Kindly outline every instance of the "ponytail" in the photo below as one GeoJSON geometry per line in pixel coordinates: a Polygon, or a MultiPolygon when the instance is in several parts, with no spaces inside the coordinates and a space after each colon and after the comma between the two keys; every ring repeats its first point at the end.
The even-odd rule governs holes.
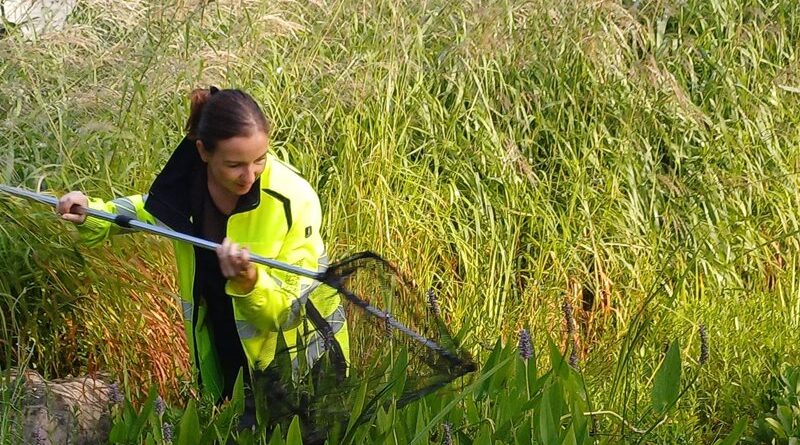
{"type": "Polygon", "coordinates": [[[194,140],[198,139],[197,131],[204,106],[208,101],[211,95],[219,91],[217,87],[212,86],[208,89],[194,89],[190,94],[190,113],[187,122],[185,126],[185,130],[189,139],[194,140]]]}

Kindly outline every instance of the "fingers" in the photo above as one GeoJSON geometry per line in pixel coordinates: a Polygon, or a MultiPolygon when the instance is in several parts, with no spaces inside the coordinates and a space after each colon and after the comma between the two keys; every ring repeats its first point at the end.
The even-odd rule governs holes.
{"type": "Polygon", "coordinates": [[[88,206],[88,199],[82,192],[73,191],[62,196],[58,201],[56,208],[57,213],[61,215],[62,219],[78,224],[84,223],[86,217],[84,209],[88,206]]]}
{"type": "Polygon", "coordinates": [[[243,248],[241,251],[240,261],[240,265],[243,273],[244,272],[250,267],[250,256],[249,252],[247,248],[243,248]]]}
{"type": "Polygon", "coordinates": [[[80,224],[84,222],[86,216],[82,215],[69,213],[64,213],[66,214],[61,215],[61,218],[67,221],[69,221],[76,224],[80,224]]]}
{"type": "Polygon", "coordinates": [[[223,276],[229,279],[246,273],[250,266],[250,258],[249,251],[245,248],[240,248],[237,244],[232,242],[226,237],[216,250],[223,276]]]}
{"type": "Polygon", "coordinates": [[[232,272],[232,268],[230,262],[230,253],[231,244],[228,238],[225,238],[217,249],[217,254],[220,266],[221,271],[224,277],[229,278],[233,276],[232,272]]]}

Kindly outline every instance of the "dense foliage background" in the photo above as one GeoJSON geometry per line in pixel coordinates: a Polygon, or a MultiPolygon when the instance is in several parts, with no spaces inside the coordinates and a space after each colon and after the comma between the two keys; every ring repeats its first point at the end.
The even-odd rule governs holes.
{"type": "MultiPolygon", "coordinates": [[[[800,2],[771,0],[503,1],[213,1],[81,0],[64,30],[28,42],[11,27],[0,40],[0,174],[4,183],[59,193],[76,189],[105,198],[145,191],[181,136],[191,88],[210,85],[244,88],[258,99],[275,125],[271,149],[298,168],[319,192],[324,210],[324,233],[332,259],[366,248],[381,253],[439,296],[446,318],[455,328],[469,326],[466,343],[484,363],[498,338],[514,347],[522,326],[530,329],[543,385],[524,388],[529,411],[504,415],[492,392],[472,385],[496,365],[488,362],[479,374],[398,416],[418,416],[404,424],[423,441],[445,438],[436,403],[455,402],[446,419],[458,443],[562,442],[579,412],[597,412],[585,436],[596,442],[710,443],[729,432],[740,418],[751,441],[778,441],[800,436],[800,406],[787,378],[800,363],[800,193],[800,2]],[[658,384],[675,386],[675,356],[682,374],[680,397],[674,406],[659,406],[670,394],[655,395],[658,384]],[[575,365],[563,373],[548,345],[548,338],[575,365]],[[709,348],[701,366],[701,330],[709,348]],[[770,418],[790,431],[781,438],[770,418]],[[526,421],[532,434],[515,440],[526,421]],[[503,431],[502,416],[517,419],[503,431]]],[[[87,249],[76,244],[73,229],[52,217],[52,210],[0,198],[0,363],[4,369],[29,366],[51,377],[103,371],[122,381],[132,398],[143,398],[154,382],[162,396],[183,413],[190,391],[185,384],[187,367],[168,243],[142,234],[114,239],[109,248],[87,249]]],[[[419,311],[425,301],[406,301],[402,310],[419,311]]],[[[518,387],[496,384],[495,389],[523,395],[518,387]]],[[[395,432],[380,440],[406,444],[395,432]]],[[[384,432],[377,420],[364,434],[384,432]]],[[[508,363],[526,363],[507,351],[508,363]]]]}

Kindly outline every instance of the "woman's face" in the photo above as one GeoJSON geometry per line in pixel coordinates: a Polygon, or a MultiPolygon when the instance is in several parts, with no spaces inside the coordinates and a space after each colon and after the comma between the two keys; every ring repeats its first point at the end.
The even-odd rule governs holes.
{"type": "Polygon", "coordinates": [[[198,150],[203,161],[207,163],[209,181],[213,181],[215,185],[234,195],[239,196],[246,194],[250,189],[255,181],[263,172],[265,167],[268,142],[267,135],[260,131],[256,131],[250,136],[240,136],[218,141],[215,150],[211,153],[206,151],[201,141],[197,141],[198,150]]]}

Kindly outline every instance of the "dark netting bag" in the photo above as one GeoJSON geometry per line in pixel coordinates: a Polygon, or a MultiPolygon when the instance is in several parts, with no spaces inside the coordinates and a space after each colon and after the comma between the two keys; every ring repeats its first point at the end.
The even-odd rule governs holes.
{"type": "Polygon", "coordinates": [[[361,252],[328,267],[321,283],[306,302],[306,327],[310,333],[291,350],[281,340],[275,359],[267,369],[254,374],[254,394],[262,427],[270,430],[279,424],[284,432],[295,415],[300,419],[305,444],[324,443],[328,437],[336,442],[355,427],[370,420],[379,408],[394,404],[399,408],[422,397],[476,369],[475,364],[446,327],[431,290],[426,296],[388,262],[373,252],[361,252]],[[342,350],[335,337],[336,328],[318,313],[316,306],[326,299],[341,297],[345,304],[350,337],[350,364],[346,363],[342,350]],[[319,360],[310,365],[308,349],[316,350],[321,345],[324,351],[319,360]],[[359,399],[364,401],[361,409],[352,410],[359,399]]]}

